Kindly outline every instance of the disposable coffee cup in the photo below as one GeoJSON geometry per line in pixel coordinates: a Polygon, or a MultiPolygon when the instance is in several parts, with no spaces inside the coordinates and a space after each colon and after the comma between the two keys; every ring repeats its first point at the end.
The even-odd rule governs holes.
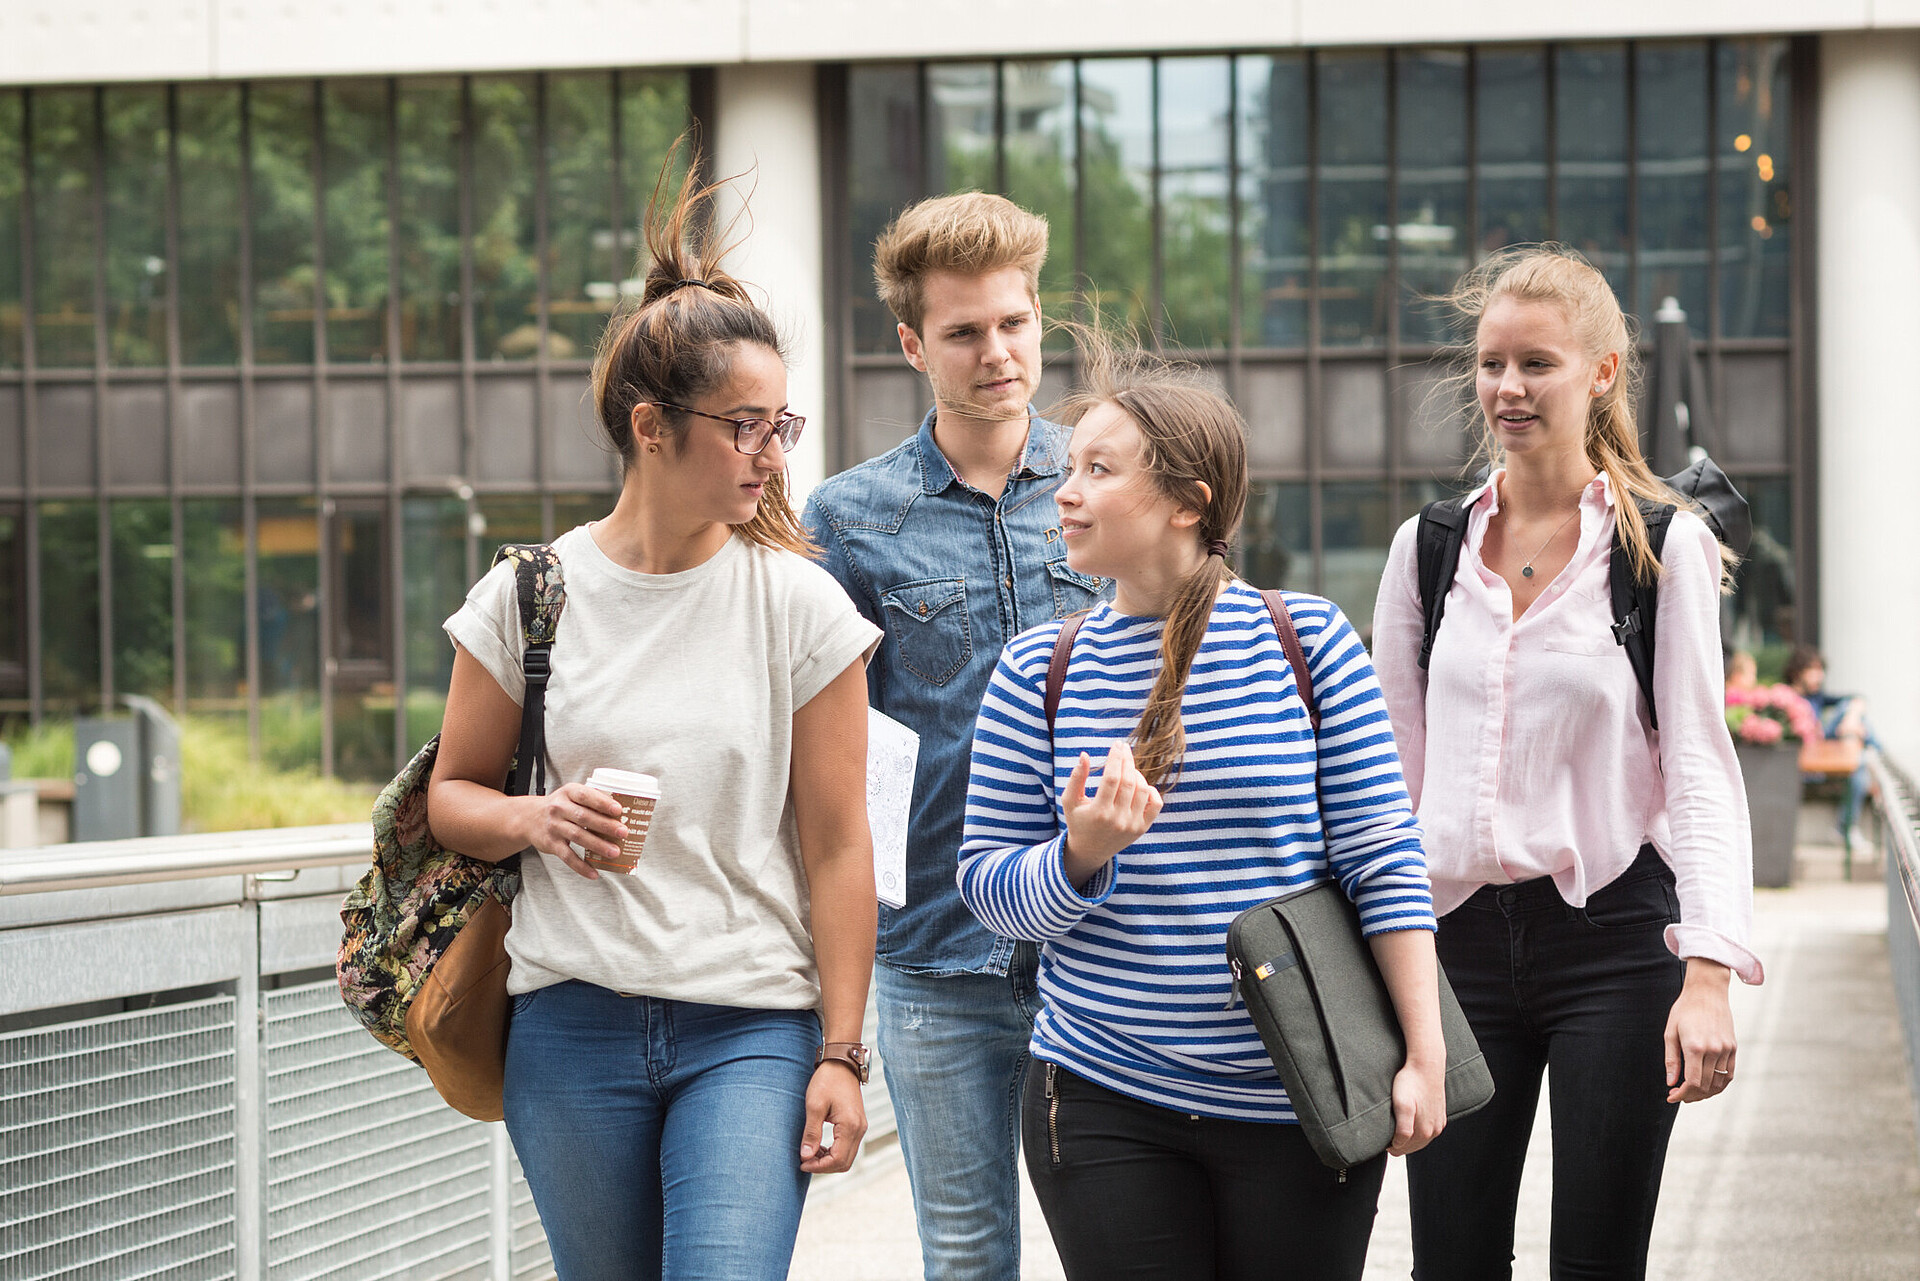
{"type": "Polygon", "coordinates": [[[602,871],[630,873],[635,870],[645,843],[653,814],[661,792],[658,780],[652,775],[604,767],[595,770],[587,782],[588,786],[612,795],[621,804],[625,831],[618,857],[605,858],[593,853],[583,853],[585,861],[602,871]]]}

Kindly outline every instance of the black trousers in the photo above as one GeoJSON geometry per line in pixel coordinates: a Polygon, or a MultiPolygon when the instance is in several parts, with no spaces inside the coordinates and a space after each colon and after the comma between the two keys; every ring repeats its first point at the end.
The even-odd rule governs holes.
{"type": "Polygon", "coordinates": [[[1649,845],[1627,872],[1578,909],[1566,905],[1549,878],[1482,889],[1439,922],[1438,953],[1490,1065],[1497,1093],[1486,1109],[1451,1124],[1432,1145],[1408,1159],[1416,1281],[1487,1281],[1511,1276],[1516,1204],[1543,1071],[1549,1074],[1553,1157],[1550,1276],[1555,1280],[1643,1278],[1667,1145],[1678,1105],[1668,1104],[1663,1035],[1669,1012],[1681,989],[1685,966],[1664,946],[1663,929],[1679,917],[1672,873],[1649,845]]]}
{"type": "Polygon", "coordinates": [[[1023,1145],[1028,1171],[1069,1281],[1357,1281],[1361,1277],[1387,1158],[1383,1155],[1343,1173],[1322,1166],[1296,1125],[1202,1118],[1137,1101],[1036,1059],[1029,1066],[1023,1102],[1023,1145]]]}

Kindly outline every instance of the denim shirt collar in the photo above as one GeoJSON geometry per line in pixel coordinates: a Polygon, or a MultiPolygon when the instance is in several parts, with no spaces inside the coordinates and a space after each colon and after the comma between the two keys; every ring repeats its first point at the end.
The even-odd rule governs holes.
{"type": "MultiPolygon", "coordinates": [[[[1055,438],[1057,430],[1034,430],[1035,427],[1054,428],[1029,405],[1028,412],[1029,429],[1027,442],[1019,465],[1012,474],[1011,479],[1022,480],[1055,476],[1060,473],[1063,452],[1055,438]]],[[[915,437],[923,493],[930,495],[938,494],[961,481],[936,443],[933,434],[938,412],[937,406],[929,409],[915,437]]]]}

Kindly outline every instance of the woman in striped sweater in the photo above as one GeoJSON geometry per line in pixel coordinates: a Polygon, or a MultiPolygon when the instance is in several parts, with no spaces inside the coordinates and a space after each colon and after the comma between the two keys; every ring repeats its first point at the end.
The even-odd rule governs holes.
{"type": "Polygon", "coordinates": [[[1052,729],[1044,692],[1060,621],[1024,632],[1005,649],[977,721],[959,883],[970,908],[994,931],[1044,943],[1039,982],[1046,1006],[1035,1026],[1023,1112],[1026,1163],[1069,1278],[1258,1278],[1359,1278],[1386,1156],[1344,1172],[1323,1168],[1307,1144],[1248,1013],[1231,995],[1223,943],[1235,914],[1289,889],[1334,876],[1353,899],[1393,996],[1410,1052],[1394,1084],[1396,1155],[1423,1147],[1444,1125],[1444,1048],[1439,1030],[1430,895],[1422,849],[1372,667],[1352,627],[1330,601],[1288,594],[1323,719],[1317,740],[1271,617],[1257,592],[1235,579],[1225,560],[1246,496],[1245,428],[1232,406],[1187,371],[1083,337],[1089,389],[1068,405],[1070,472],[1056,494],[1071,567],[1117,580],[1115,601],[1095,607],[1078,630],[1052,729]]]}

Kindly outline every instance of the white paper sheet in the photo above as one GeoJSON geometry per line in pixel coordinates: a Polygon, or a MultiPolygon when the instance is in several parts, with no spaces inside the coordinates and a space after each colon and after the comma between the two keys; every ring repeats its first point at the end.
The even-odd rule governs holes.
{"type": "Polygon", "coordinates": [[[880,901],[895,908],[906,906],[906,846],[919,736],[904,725],[870,708],[867,780],[867,800],[874,853],[876,893],[880,901]]]}

